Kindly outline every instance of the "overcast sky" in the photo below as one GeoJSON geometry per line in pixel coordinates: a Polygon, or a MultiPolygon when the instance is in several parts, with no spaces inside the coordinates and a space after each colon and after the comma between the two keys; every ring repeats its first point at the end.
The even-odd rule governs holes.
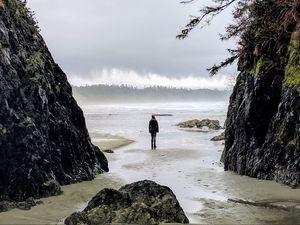
{"type": "Polygon", "coordinates": [[[180,0],[90,0],[86,1],[78,0],[28,0],[28,6],[34,11],[45,40],[57,63],[61,66],[68,76],[69,81],[74,85],[79,85],[100,83],[115,84],[125,83],[138,86],[157,85],[197,88],[205,87],[222,89],[227,86],[227,79],[236,73],[234,66],[222,71],[214,78],[210,78],[206,68],[227,57],[225,49],[235,47],[233,42],[220,42],[218,34],[223,32],[226,25],[230,23],[231,19],[229,11],[220,16],[208,27],[194,30],[188,39],[180,41],[175,38],[180,31],[187,22],[190,15],[196,15],[202,4],[211,0],[202,0],[192,4],[179,4],[180,0]]]}

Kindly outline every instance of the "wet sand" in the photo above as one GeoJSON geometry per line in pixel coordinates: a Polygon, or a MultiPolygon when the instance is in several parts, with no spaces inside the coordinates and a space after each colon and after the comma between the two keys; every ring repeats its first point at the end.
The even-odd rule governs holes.
{"type": "MultiPolygon", "coordinates": [[[[63,195],[42,199],[44,204],[34,207],[29,211],[25,211],[16,209],[5,213],[0,213],[0,224],[52,224],[63,223],[65,217],[78,210],[82,210],[90,199],[100,190],[107,187],[118,188],[124,184],[145,179],[149,179],[168,186],[173,190],[191,223],[196,224],[292,224],[299,224],[300,220],[299,212],[237,203],[228,201],[228,199],[244,199],[252,201],[277,201],[284,205],[294,202],[300,202],[300,190],[287,187],[271,181],[265,181],[237,175],[231,172],[224,172],[222,165],[218,162],[223,147],[221,143],[214,143],[215,148],[205,148],[197,143],[191,144],[189,148],[170,148],[160,147],[156,150],[139,148],[141,143],[137,142],[119,149],[113,154],[107,154],[110,164],[110,173],[98,176],[95,180],[62,187],[64,191],[63,195]]],[[[101,138],[111,138],[111,135],[101,134],[101,138]]]]}
{"type": "Polygon", "coordinates": [[[14,209],[8,212],[4,212],[0,214],[0,224],[63,224],[64,219],[71,214],[76,211],[81,210],[85,207],[88,201],[97,193],[104,188],[118,188],[121,186],[121,182],[117,179],[113,179],[106,174],[97,176],[93,181],[84,182],[71,185],[62,186],[63,194],[58,196],[54,196],[42,199],[43,203],[34,207],[30,210],[26,211],[27,210],[14,209]]]}
{"type": "Polygon", "coordinates": [[[216,149],[203,150],[176,148],[163,148],[156,150],[145,150],[139,149],[134,146],[122,148],[117,154],[115,160],[111,164],[111,173],[124,178],[127,183],[143,179],[149,179],[170,187],[174,192],[187,215],[191,223],[198,224],[291,224],[300,224],[300,211],[289,210],[285,210],[274,208],[255,206],[227,201],[231,198],[252,200],[250,201],[272,202],[284,206],[300,204],[300,190],[291,188],[277,183],[273,181],[266,181],[237,175],[231,172],[224,172],[222,165],[218,162],[221,155],[222,143],[216,143],[216,149]]]}
{"type": "Polygon", "coordinates": [[[113,150],[130,144],[134,142],[133,140],[127,139],[121,136],[108,134],[109,133],[93,132],[89,134],[94,145],[98,146],[102,151],[107,150],[113,150]]]}
{"type": "MultiPolygon", "coordinates": [[[[38,205],[27,211],[18,209],[14,209],[7,212],[0,213],[0,224],[63,224],[64,219],[71,214],[76,211],[84,209],[88,202],[94,195],[104,188],[112,188],[117,189],[124,185],[123,181],[116,176],[113,177],[109,174],[100,174],[92,181],[83,182],[62,187],[63,194],[41,199],[43,204],[38,205]]],[[[113,149],[132,143],[132,141],[120,136],[100,133],[91,133],[92,142],[102,148],[113,149]]],[[[113,156],[109,157],[113,160],[113,156]]]]}

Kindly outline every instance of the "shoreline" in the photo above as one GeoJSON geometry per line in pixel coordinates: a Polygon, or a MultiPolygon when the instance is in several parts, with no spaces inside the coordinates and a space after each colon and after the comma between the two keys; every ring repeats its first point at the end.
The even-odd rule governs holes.
{"type": "MultiPolygon", "coordinates": [[[[63,193],[57,196],[52,196],[40,199],[43,203],[33,207],[29,210],[13,209],[9,211],[0,213],[0,224],[64,224],[64,219],[76,211],[83,210],[91,199],[100,191],[105,188],[119,189],[124,183],[121,178],[109,173],[102,173],[104,174],[99,174],[91,181],[86,181],[68,185],[61,186],[63,193]]],[[[133,143],[134,141],[123,137],[106,133],[95,132],[90,134],[93,144],[101,148],[101,152],[106,149],[117,149],[133,143]]],[[[109,161],[113,161],[113,158],[107,156],[109,161]]]]}
{"type": "MultiPolygon", "coordinates": [[[[179,145],[175,146],[169,141],[159,146],[158,150],[154,151],[147,148],[143,148],[139,139],[130,147],[120,148],[113,154],[106,154],[110,164],[109,168],[111,172],[98,175],[94,180],[70,185],[62,186],[63,195],[41,199],[44,203],[33,208],[29,211],[14,209],[8,212],[0,213],[0,224],[63,224],[65,218],[77,211],[83,210],[92,197],[104,188],[118,189],[125,184],[148,179],[171,188],[189,219],[191,224],[203,224],[212,223],[219,224],[226,223],[230,224],[243,222],[252,223],[262,222],[269,223],[276,221],[282,222],[287,220],[287,224],[292,224],[298,221],[297,217],[300,213],[283,210],[286,204],[291,204],[290,199],[300,202],[300,190],[294,190],[271,181],[265,181],[238,175],[231,172],[225,172],[218,162],[221,152],[222,144],[211,142],[209,137],[202,145],[199,151],[199,143],[189,143],[189,148],[179,145]],[[275,207],[280,206],[281,209],[268,207],[261,207],[261,203],[277,200],[275,207]],[[210,144],[214,149],[206,148],[210,144]],[[178,185],[178,180],[182,181],[182,185],[178,185]],[[259,194],[255,187],[260,187],[259,194]],[[177,165],[180,160],[180,167],[177,165]]],[[[120,144],[130,140],[122,137],[105,133],[96,132],[91,134],[92,142],[98,145],[116,142],[120,144]]]]}
{"type": "Polygon", "coordinates": [[[117,135],[113,135],[108,133],[100,132],[96,131],[98,132],[91,132],[90,135],[92,143],[96,146],[99,147],[102,152],[106,150],[113,150],[126,146],[135,142],[134,140],[128,139],[124,137],[117,135]]]}

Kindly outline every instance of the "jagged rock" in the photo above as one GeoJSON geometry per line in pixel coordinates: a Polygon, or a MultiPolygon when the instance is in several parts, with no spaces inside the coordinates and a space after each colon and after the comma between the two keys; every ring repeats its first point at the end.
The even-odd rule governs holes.
{"type": "Polygon", "coordinates": [[[225,140],[225,132],[220,133],[222,134],[216,136],[211,139],[211,141],[221,141],[225,140]]]}
{"type": "Polygon", "coordinates": [[[210,130],[217,130],[222,129],[218,120],[212,120],[206,119],[202,120],[194,119],[195,120],[191,120],[179,123],[176,125],[182,128],[192,128],[196,127],[197,128],[202,129],[206,127],[210,130]]]}
{"type": "Polygon", "coordinates": [[[0,201],[0,212],[4,212],[8,211],[17,207],[17,204],[15,202],[5,201],[0,201]]]}
{"type": "Polygon", "coordinates": [[[15,208],[18,208],[24,210],[30,210],[30,209],[38,204],[42,204],[43,202],[40,200],[35,200],[35,199],[31,197],[31,198],[26,199],[26,201],[19,202],[9,201],[0,201],[0,212],[5,212],[15,208]]]}
{"type": "Polygon", "coordinates": [[[254,177],[261,179],[274,180],[295,187],[300,184],[300,147],[299,136],[296,130],[296,126],[299,122],[300,108],[300,99],[299,92],[295,89],[284,86],[284,71],[269,71],[259,77],[248,71],[244,71],[238,77],[237,82],[230,100],[230,104],[227,116],[225,149],[222,156],[222,161],[224,162],[225,170],[231,170],[243,175],[254,177]]]}
{"type": "MultiPolygon", "coordinates": [[[[93,179],[96,173],[108,171],[107,161],[104,155],[97,147],[93,146],[87,131],[83,113],[72,96],[72,89],[68,82],[65,74],[54,61],[29,12],[21,0],[1,0],[0,15],[0,166],[0,200],[24,201],[30,197],[39,198],[57,194],[60,190],[59,186],[81,181],[93,179]]],[[[28,208],[22,202],[21,207],[28,208]]]]}
{"type": "Polygon", "coordinates": [[[182,128],[190,128],[197,127],[197,123],[198,123],[201,121],[197,119],[193,119],[195,120],[191,120],[183,122],[177,124],[176,126],[178,126],[182,128]]]}
{"type": "Polygon", "coordinates": [[[59,183],[55,180],[52,180],[48,181],[42,184],[41,188],[43,191],[43,195],[45,196],[49,196],[58,195],[62,193],[61,187],[60,187],[59,183]]]}
{"type": "Polygon", "coordinates": [[[78,212],[74,213],[65,220],[65,224],[70,225],[87,224],[94,225],[123,223],[130,224],[148,224],[171,223],[188,223],[188,220],[178,202],[172,191],[167,187],[159,185],[154,182],[145,180],[127,185],[118,190],[109,189],[105,189],[99,192],[88,204],[88,205],[83,212],[78,212]]]}
{"type": "Polygon", "coordinates": [[[17,204],[17,208],[21,209],[22,210],[30,210],[31,209],[31,205],[26,203],[27,202],[18,202],[17,204]]]}

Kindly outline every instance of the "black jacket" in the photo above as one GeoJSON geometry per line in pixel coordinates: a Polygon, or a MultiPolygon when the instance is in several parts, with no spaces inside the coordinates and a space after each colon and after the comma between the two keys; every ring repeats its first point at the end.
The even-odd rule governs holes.
{"type": "Polygon", "coordinates": [[[158,133],[159,132],[159,128],[158,123],[156,119],[151,119],[149,122],[149,132],[152,133],[158,133]]]}

